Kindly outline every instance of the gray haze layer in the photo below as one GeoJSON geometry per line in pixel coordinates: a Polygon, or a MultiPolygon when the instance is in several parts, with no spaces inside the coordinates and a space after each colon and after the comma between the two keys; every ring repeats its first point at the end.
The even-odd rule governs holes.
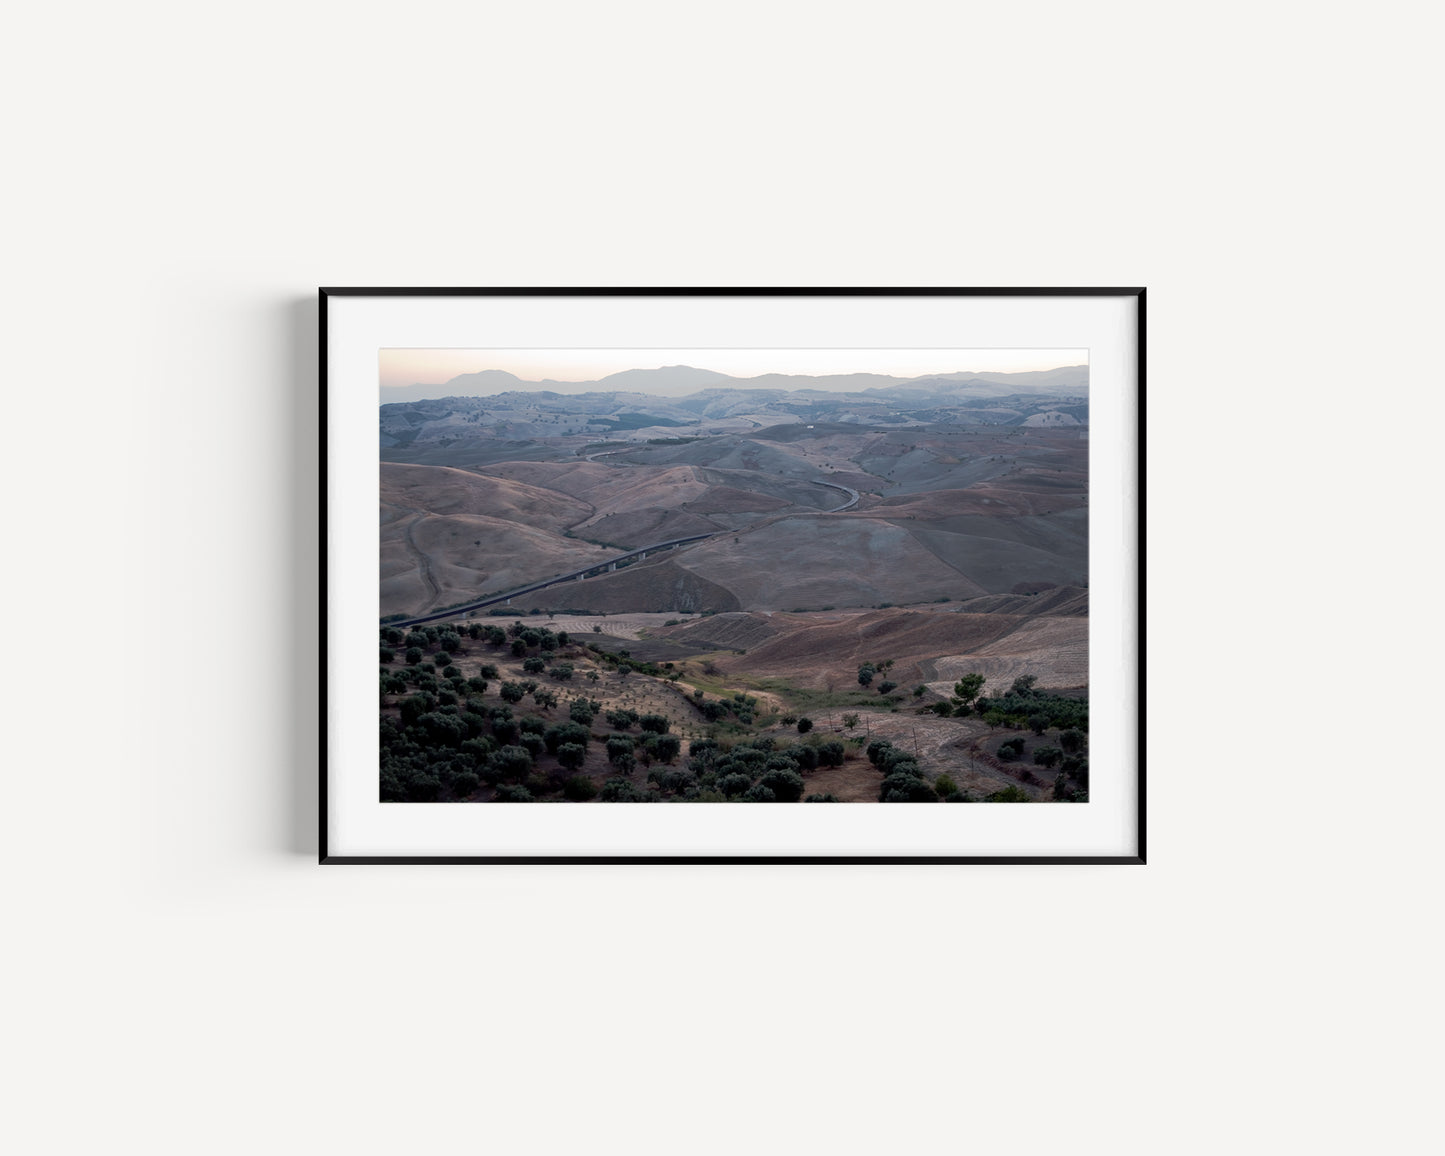
{"type": "Polygon", "coordinates": [[[1032,393],[1088,395],[1088,366],[1083,365],[1014,373],[983,373],[961,372],[929,375],[912,379],[865,373],[821,376],[769,374],[743,379],[708,370],[684,366],[626,370],[595,381],[571,382],[548,380],[529,382],[501,369],[459,375],[444,383],[380,388],[381,404],[460,397],[488,397],[512,391],[533,389],[566,395],[612,391],[678,398],[701,390],[728,389],[873,393],[882,391],[899,400],[945,392],[967,393],[972,396],[1003,396],[1032,393]]]}

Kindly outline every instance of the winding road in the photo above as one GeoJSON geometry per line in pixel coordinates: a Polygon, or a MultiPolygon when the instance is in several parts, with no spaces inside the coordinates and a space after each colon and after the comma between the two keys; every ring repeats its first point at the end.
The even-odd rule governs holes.
{"type": "MultiPolygon", "coordinates": [[[[733,533],[731,529],[667,540],[635,549],[580,569],[440,611],[403,619],[383,621],[382,625],[404,627],[458,617],[479,609],[507,602],[512,598],[592,575],[610,572],[619,563],[636,558],[644,557],[649,553],[733,533]]],[[[849,500],[841,505],[820,513],[836,513],[852,508],[861,499],[857,490],[836,483],[817,481],[816,484],[839,490],[849,495],[849,500]]],[[[431,581],[429,566],[423,565],[423,575],[431,581]]]]}

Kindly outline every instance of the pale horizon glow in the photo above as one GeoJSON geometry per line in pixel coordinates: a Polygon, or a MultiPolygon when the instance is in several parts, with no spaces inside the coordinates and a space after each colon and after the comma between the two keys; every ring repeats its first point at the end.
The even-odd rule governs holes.
{"type": "Polygon", "coordinates": [[[527,382],[588,383],[621,371],[683,365],[745,379],[772,373],[814,376],[866,373],[902,378],[915,378],[935,374],[1039,371],[1088,363],[1088,349],[791,349],[693,349],[653,348],[641,349],[380,349],[380,384],[384,388],[445,384],[459,375],[487,370],[504,370],[527,382]]]}

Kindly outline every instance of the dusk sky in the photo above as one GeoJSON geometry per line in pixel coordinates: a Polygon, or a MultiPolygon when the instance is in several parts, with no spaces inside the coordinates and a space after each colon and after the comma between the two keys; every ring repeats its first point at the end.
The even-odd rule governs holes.
{"type": "Polygon", "coordinates": [[[650,348],[642,349],[384,349],[379,352],[381,387],[444,383],[461,374],[489,369],[504,370],[525,380],[594,381],[621,370],[684,365],[745,378],[770,373],[820,375],[868,373],[908,378],[953,372],[1014,372],[1049,369],[1088,363],[1087,349],[729,349],[725,348],[693,349],[650,348]]]}

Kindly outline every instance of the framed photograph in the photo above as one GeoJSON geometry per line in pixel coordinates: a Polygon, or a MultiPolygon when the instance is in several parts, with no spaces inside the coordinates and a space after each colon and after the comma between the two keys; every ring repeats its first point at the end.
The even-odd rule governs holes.
{"type": "Polygon", "coordinates": [[[320,856],[322,863],[1144,863],[1145,810],[1142,722],[1144,290],[1139,288],[329,288],[319,291],[324,553],[321,590],[324,660],[320,856]]]}

